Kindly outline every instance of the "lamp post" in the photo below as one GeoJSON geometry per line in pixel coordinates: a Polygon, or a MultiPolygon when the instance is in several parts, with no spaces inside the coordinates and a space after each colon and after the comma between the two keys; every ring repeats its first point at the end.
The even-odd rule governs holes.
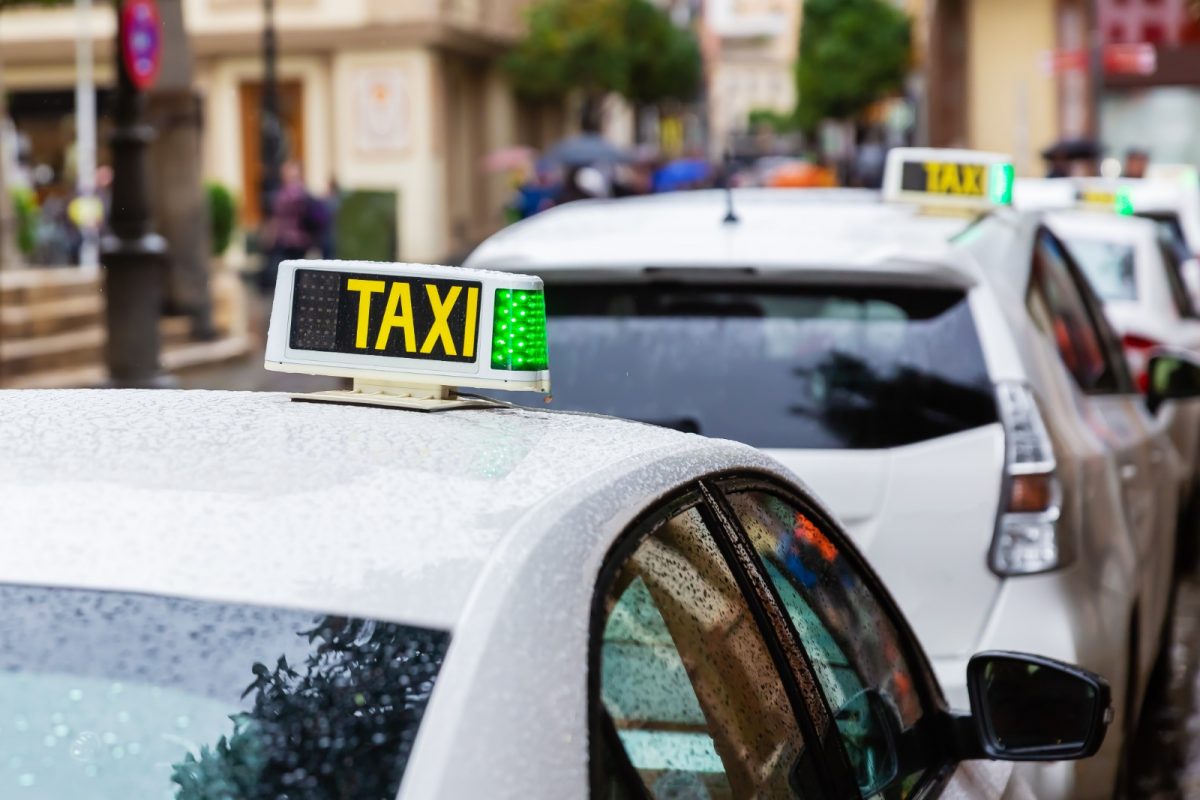
{"type": "Polygon", "coordinates": [[[274,20],[274,0],[263,0],[264,5],[263,50],[263,84],[261,94],[260,123],[260,157],[261,161],[260,204],[263,220],[268,219],[271,214],[273,198],[281,183],[282,131],[279,114],[279,102],[277,72],[277,39],[274,20]]]}
{"type": "Polygon", "coordinates": [[[167,242],[153,231],[149,203],[149,189],[145,151],[155,132],[142,119],[144,101],[143,90],[154,84],[162,45],[155,0],[114,0],[118,18],[115,55],[118,77],[114,114],[115,129],[110,139],[113,161],[109,231],[101,241],[106,311],[107,342],[105,352],[110,386],[121,388],[159,388],[173,384],[173,380],[163,372],[159,362],[160,348],[159,322],[163,305],[167,242]]]}

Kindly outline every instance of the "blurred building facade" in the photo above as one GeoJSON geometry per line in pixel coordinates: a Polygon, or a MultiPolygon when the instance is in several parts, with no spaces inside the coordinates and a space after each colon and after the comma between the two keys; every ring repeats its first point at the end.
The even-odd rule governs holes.
{"type": "Polygon", "coordinates": [[[802,8],[802,0],[705,0],[701,36],[706,65],[708,142],[710,156],[718,157],[729,149],[732,138],[748,132],[751,111],[769,111],[785,115],[792,113],[797,103],[794,66],[798,53],[802,8]]]}
{"type": "MultiPolygon", "coordinates": [[[[323,195],[334,181],[341,190],[378,193],[393,211],[396,258],[438,261],[469,246],[502,224],[501,209],[511,190],[504,176],[485,176],[481,162],[489,151],[516,144],[546,145],[562,136],[565,122],[561,108],[529,106],[516,97],[499,68],[499,58],[521,33],[521,13],[528,0],[275,0],[279,46],[278,73],[282,126],[288,157],[300,163],[311,191],[323,195]]],[[[258,0],[182,0],[204,119],[203,154],[205,175],[232,188],[239,198],[243,224],[258,223],[259,206],[263,4],[258,0]]],[[[73,44],[79,26],[72,9],[7,10],[0,35],[16,124],[34,141],[34,159],[69,161],[69,154],[49,152],[65,145],[74,77],[73,44]]],[[[94,10],[91,29],[97,43],[97,85],[110,86],[114,15],[107,3],[94,10]]]]}
{"type": "Polygon", "coordinates": [[[1059,139],[1090,138],[1097,140],[1109,156],[1120,158],[1129,147],[1146,148],[1156,161],[1200,163],[1200,142],[1193,133],[1200,127],[1200,3],[1189,0],[995,0],[909,0],[918,28],[923,138],[933,146],[963,146],[1012,153],[1022,174],[1038,174],[1044,167],[1038,153],[1059,139]]]}
{"type": "Polygon", "coordinates": [[[1113,155],[1119,156],[1130,146],[1148,149],[1152,161],[1200,164],[1200,141],[1195,134],[1200,125],[1200,4],[1192,0],[1097,0],[1099,33],[1109,51],[1140,53],[1141,59],[1110,59],[1099,99],[1101,137],[1113,155]]]}
{"type": "Polygon", "coordinates": [[[925,139],[933,146],[963,146],[1012,154],[1020,174],[1037,174],[1043,169],[1039,152],[1057,139],[1093,136],[1096,126],[1093,68],[1088,36],[1095,23],[1090,0],[923,0],[914,3],[922,56],[922,127],[925,139]]]}

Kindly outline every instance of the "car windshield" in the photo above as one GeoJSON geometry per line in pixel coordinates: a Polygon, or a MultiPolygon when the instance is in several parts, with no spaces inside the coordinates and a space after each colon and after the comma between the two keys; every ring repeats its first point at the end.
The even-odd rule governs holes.
{"type": "Polygon", "coordinates": [[[546,286],[551,363],[554,374],[551,408],[600,412],[773,448],[888,448],[926,440],[996,422],[993,392],[965,293],[957,290],[836,286],[650,283],[633,284],[563,283],[546,286]]]}
{"type": "Polygon", "coordinates": [[[1104,301],[1133,301],[1138,299],[1138,290],[1135,266],[1135,251],[1132,245],[1083,237],[1068,237],[1065,241],[1096,294],[1104,301]]]}
{"type": "Polygon", "coordinates": [[[31,798],[148,798],[166,800],[207,800],[219,798],[393,798],[397,792],[422,715],[448,645],[448,633],[405,625],[304,612],[120,593],[0,585],[0,604],[11,612],[0,616],[0,796],[31,798]]]}

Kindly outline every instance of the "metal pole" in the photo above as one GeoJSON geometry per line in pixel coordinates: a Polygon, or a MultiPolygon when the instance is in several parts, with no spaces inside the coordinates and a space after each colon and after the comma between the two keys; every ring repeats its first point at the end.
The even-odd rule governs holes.
{"type": "Polygon", "coordinates": [[[268,219],[271,213],[274,196],[281,183],[282,129],[279,117],[279,104],[277,74],[277,40],[274,19],[274,0],[264,0],[263,55],[263,83],[261,95],[260,124],[260,153],[262,168],[260,188],[260,204],[263,220],[268,219]]]}
{"type": "MultiPolygon", "coordinates": [[[[76,75],[75,100],[77,195],[86,202],[95,196],[96,150],[96,115],[91,22],[92,0],[76,0],[75,4],[79,29],[76,44],[76,75]]],[[[97,225],[85,224],[81,226],[82,241],[80,252],[80,266],[89,270],[96,270],[99,266],[99,230],[97,225]]]]}
{"type": "Polygon", "coordinates": [[[118,75],[114,118],[115,128],[110,140],[113,157],[113,175],[110,226],[101,243],[103,261],[107,335],[106,354],[110,386],[122,388],[160,388],[173,385],[173,380],[163,373],[159,362],[160,344],[159,322],[163,305],[167,246],[165,240],[153,231],[149,206],[149,190],[145,151],[155,132],[142,121],[144,98],[131,79],[122,56],[123,27],[122,0],[113,0],[118,19],[114,56],[118,75]]]}

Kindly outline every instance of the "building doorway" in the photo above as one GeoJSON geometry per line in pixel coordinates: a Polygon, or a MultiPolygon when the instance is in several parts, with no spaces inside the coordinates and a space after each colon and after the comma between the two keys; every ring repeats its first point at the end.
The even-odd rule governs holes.
{"type": "MultiPolygon", "coordinates": [[[[241,126],[243,198],[241,207],[243,225],[255,228],[262,220],[260,195],[263,172],[261,157],[261,121],[262,83],[258,81],[245,81],[239,87],[241,126]]],[[[282,130],[284,160],[293,160],[303,165],[305,152],[303,86],[299,80],[280,80],[278,84],[279,107],[282,130]]]]}

